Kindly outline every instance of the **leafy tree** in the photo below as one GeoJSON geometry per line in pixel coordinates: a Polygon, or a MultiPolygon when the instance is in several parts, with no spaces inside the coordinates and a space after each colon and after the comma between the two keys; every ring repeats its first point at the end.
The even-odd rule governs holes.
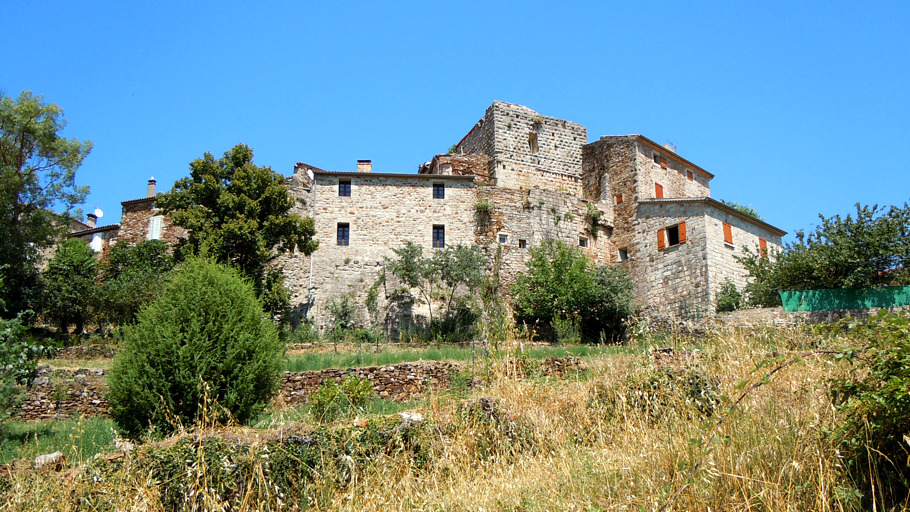
{"type": "Polygon", "coordinates": [[[92,142],[63,138],[58,134],[66,125],[62,109],[55,104],[46,104],[41,96],[35,96],[29,91],[23,91],[16,99],[0,94],[0,212],[0,261],[8,263],[3,272],[6,284],[3,290],[6,305],[3,311],[7,318],[26,308],[33,297],[37,279],[36,265],[40,250],[52,246],[67,226],[67,218],[73,206],[82,202],[88,192],[88,186],[76,186],[75,174],[92,147],[92,142]],[[63,216],[53,213],[52,209],[63,209],[63,216]]]}
{"type": "Polygon", "coordinates": [[[166,280],[169,272],[174,266],[173,256],[169,253],[167,243],[160,240],[148,240],[135,245],[117,244],[111,247],[106,260],[101,266],[103,281],[100,288],[98,303],[98,314],[106,321],[116,325],[125,325],[133,321],[140,308],[154,299],[166,280]]]}
{"type": "Polygon", "coordinates": [[[721,200],[720,202],[733,209],[739,211],[739,212],[759,220],[764,220],[757,211],[753,207],[744,205],[733,201],[725,200],[721,200]]]}
{"type": "Polygon", "coordinates": [[[41,300],[43,315],[49,320],[56,322],[59,334],[67,334],[69,325],[75,324],[77,333],[81,333],[92,311],[97,294],[95,282],[97,271],[97,264],[94,251],[82,240],[71,238],[60,245],[42,275],[43,294],[41,300]]]}
{"type": "Polygon", "coordinates": [[[177,268],[157,299],[139,312],[136,325],[126,326],[123,349],[116,357],[109,378],[111,415],[121,428],[134,437],[151,425],[164,432],[172,432],[175,422],[190,424],[202,413],[201,406],[209,407],[207,419],[223,423],[231,418],[243,424],[263,409],[278,388],[282,345],[275,325],[265,316],[251,284],[240,276],[237,270],[202,259],[190,258],[177,268]]]}
{"type": "Polygon", "coordinates": [[[902,284],[910,283],[910,207],[906,204],[902,207],[881,208],[877,205],[870,207],[856,204],[856,215],[825,217],[820,215],[821,223],[814,232],[807,234],[802,231],[796,233],[796,241],[788,244],[771,260],[758,253],[747,251],[745,256],[739,259],[749,273],[753,281],[745,288],[751,305],[775,306],[780,304],[779,291],[816,289],[867,288],[895,283],[902,284]]]}
{"type": "Polygon", "coordinates": [[[716,299],[717,304],[716,308],[718,312],[729,312],[737,310],[742,307],[742,295],[734,284],[729,278],[725,280],[717,294],[716,299]]]}
{"type": "Polygon", "coordinates": [[[634,314],[633,286],[627,271],[618,267],[595,267],[580,250],[567,247],[562,241],[550,240],[532,249],[527,271],[518,276],[512,289],[516,315],[521,322],[540,323],[549,328],[555,320],[578,320],[584,339],[599,339],[602,335],[613,337],[623,333],[623,321],[634,314]]]}
{"type": "Polygon", "coordinates": [[[424,258],[422,247],[409,241],[404,246],[392,249],[397,258],[386,258],[386,271],[399,279],[408,287],[417,289],[428,306],[430,326],[434,327],[433,301],[441,287],[444,291],[444,311],[447,316],[454,313],[455,298],[460,287],[467,288],[472,294],[483,282],[483,270],[487,261],[482,251],[477,247],[457,245],[434,251],[432,256],[424,258]]]}
{"type": "Polygon", "coordinates": [[[288,308],[289,295],[282,285],[281,273],[270,271],[268,264],[282,251],[300,250],[309,256],[317,247],[313,219],[300,217],[290,211],[294,203],[285,185],[285,178],[268,167],[254,165],[252,149],[239,143],[217,160],[209,153],[190,163],[190,176],[177,181],[170,193],[160,196],[155,204],[170,213],[174,223],[188,229],[188,236],[181,243],[178,249],[181,254],[198,254],[235,267],[253,282],[257,295],[263,299],[270,312],[280,315],[288,308]]]}

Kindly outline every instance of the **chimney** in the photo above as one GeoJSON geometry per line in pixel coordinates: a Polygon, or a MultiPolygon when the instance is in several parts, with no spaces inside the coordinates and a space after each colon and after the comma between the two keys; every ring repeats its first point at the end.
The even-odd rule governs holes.
{"type": "Polygon", "coordinates": [[[95,214],[90,213],[86,215],[86,225],[90,228],[88,229],[92,229],[96,227],[97,217],[95,214]]]}
{"type": "Polygon", "coordinates": [[[145,197],[150,198],[155,197],[156,193],[156,181],[153,176],[148,182],[147,191],[147,196],[145,197]]]}
{"type": "Polygon", "coordinates": [[[664,148],[674,153],[676,153],[676,145],[672,142],[668,141],[663,144],[664,148]]]}
{"type": "Polygon", "coordinates": [[[357,160],[357,172],[371,173],[371,160],[357,160]]]}

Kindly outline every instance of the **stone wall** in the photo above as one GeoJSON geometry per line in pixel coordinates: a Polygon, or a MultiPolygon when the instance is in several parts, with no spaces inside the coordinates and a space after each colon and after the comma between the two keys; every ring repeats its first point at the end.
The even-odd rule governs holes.
{"type": "Polygon", "coordinates": [[[186,236],[186,232],[183,228],[173,225],[169,215],[163,215],[154,205],[154,197],[122,202],[120,229],[116,238],[117,243],[137,244],[149,239],[150,220],[159,215],[162,219],[160,239],[170,244],[176,244],[179,238],[186,236]]]}
{"type": "Polygon", "coordinates": [[[458,152],[484,154],[491,156],[492,172],[499,187],[522,189],[540,188],[560,191],[577,196],[581,195],[582,146],[587,143],[586,127],[568,121],[542,115],[526,107],[497,101],[486,111],[485,115],[472,130],[458,145],[458,152]]]}
{"type": "Polygon", "coordinates": [[[595,207],[604,207],[599,204],[561,193],[542,189],[519,190],[494,187],[478,187],[476,191],[478,199],[487,200],[493,205],[493,211],[489,218],[476,218],[474,244],[487,248],[492,262],[497,247],[501,249],[500,277],[505,284],[511,283],[518,274],[526,271],[526,263],[530,258],[530,249],[538,246],[547,240],[560,240],[570,247],[578,247],[597,264],[606,264],[612,262],[614,253],[608,226],[611,220],[606,213],[601,219],[596,238],[592,235],[591,226],[585,217],[589,204],[595,207]],[[582,239],[586,242],[587,247],[579,247],[582,239]],[[505,242],[500,242],[500,236],[505,237],[505,242]]]}
{"type": "Polygon", "coordinates": [[[691,197],[701,197],[710,196],[709,182],[710,178],[701,171],[694,167],[685,165],[681,159],[671,150],[664,148],[660,148],[641,137],[628,136],[634,138],[636,143],[638,175],[636,193],[640,199],[655,198],[656,184],[660,184],[663,189],[663,197],[668,198],[691,197]],[[662,163],[657,163],[654,159],[656,154],[662,163]]]}
{"type": "MultiPolygon", "coordinates": [[[[422,246],[426,254],[432,251],[433,226],[444,226],[446,246],[471,243],[474,239],[474,185],[471,176],[456,176],[416,174],[412,175],[369,173],[339,173],[317,172],[315,186],[316,230],[319,247],[312,255],[312,280],[313,292],[308,317],[323,326],[328,319],[328,304],[345,293],[353,293],[359,304],[364,304],[367,291],[380,275],[385,257],[394,257],[392,250],[410,241],[422,246]],[[348,245],[337,245],[338,224],[347,224],[349,229],[348,245]],[[339,196],[339,180],[351,182],[351,196],[339,196]],[[433,184],[444,184],[445,198],[433,199],[433,184]]],[[[300,316],[306,312],[311,259],[299,254],[284,254],[277,262],[285,271],[285,284],[292,293],[291,301],[300,316]]],[[[297,214],[312,216],[313,195],[309,193],[307,206],[298,206],[297,214]]]]}

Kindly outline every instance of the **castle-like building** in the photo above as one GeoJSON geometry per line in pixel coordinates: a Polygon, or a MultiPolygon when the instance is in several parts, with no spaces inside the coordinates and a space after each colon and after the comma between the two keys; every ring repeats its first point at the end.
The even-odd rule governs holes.
{"type": "MultiPolygon", "coordinates": [[[[640,135],[606,136],[589,143],[585,127],[572,122],[544,116],[526,107],[497,101],[448,154],[435,156],[414,174],[373,172],[370,160],[357,161],[357,172],[329,171],[299,162],[288,182],[291,193],[305,200],[295,213],[314,217],[320,248],[309,257],[296,253],[279,257],[296,311],[318,322],[325,320],[329,302],[350,291],[362,298],[381,273],[385,257],[409,240],[422,246],[426,252],[456,244],[477,245],[500,255],[500,277],[507,284],[524,270],[530,249],[551,238],[581,249],[596,264],[625,266],[634,279],[636,295],[647,315],[674,318],[689,318],[714,312],[717,292],[728,278],[740,289],[746,284],[746,272],[736,259],[746,250],[765,253],[779,247],[785,232],[709,197],[712,174],[666,147],[640,135]]],[[[154,209],[154,185],[152,181],[146,198],[125,202],[118,241],[134,242],[153,237],[173,240],[181,233],[154,209]]]]}

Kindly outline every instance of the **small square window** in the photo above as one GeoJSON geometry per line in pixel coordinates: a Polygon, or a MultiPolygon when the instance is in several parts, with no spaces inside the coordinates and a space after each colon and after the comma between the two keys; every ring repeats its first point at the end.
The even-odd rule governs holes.
{"type": "Polygon", "coordinates": [[[518,247],[519,249],[523,249],[527,247],[527,241],[524,239],[519,239],[518,242],[518,247]]]}
{"type": "Polygon", "coordinates": [[[445,230],[444,225],[433,225],[432,230],[432,248],[445,248],[445,230]]]}
{"type": "Polygon", "coordinates": [[[445,187],[443,183],[435,183],[432,185],[433,189],[433,199],[445,199],[445,187]]]}
{"type": "Polygon", "coordinates": [[[339,197],[351,197],[351,180],[339,180],[338,193],[339,197]]]}
{"type": "Polygon", "coordinates": [[[662,250],[666,248],[686,243],[687,238],[685,222],[682,222],[677,225],[659,229],[657,232],[657,246],[658,250],[662,250]]]}
{"type": "Polygon", "coordinates": [[[499,237],[499,243],[502,244],[506,244],[508,241],[508,235],[504,234],[500,234],[499,237]]]}
{"type": "Polygon", "coordinates": [[[619,260],[620,262],[625,261],[629,259],[628,253],[628,249],[626,248],[619,248],[618,251],[619,260]]]}
{"type": "Polygon", "coordinates": [[[337,226],[337,246],[348,246],[349,244],[350,229],[348,223],[339,223],[337,226]]]}
{"type": "Polygon", "coordinates": [[[579,247],[587,247],[588,245],[588,240],[589,239],[581,237],[583,238],[579,238],[578,244],[579,242],[579,247]]]}
{"type": "Polygon", "coordinates": [[[659,153],[654,152],[653,155],[653,159],[654,163],[659,164],[661,159],[659,153]]]}

